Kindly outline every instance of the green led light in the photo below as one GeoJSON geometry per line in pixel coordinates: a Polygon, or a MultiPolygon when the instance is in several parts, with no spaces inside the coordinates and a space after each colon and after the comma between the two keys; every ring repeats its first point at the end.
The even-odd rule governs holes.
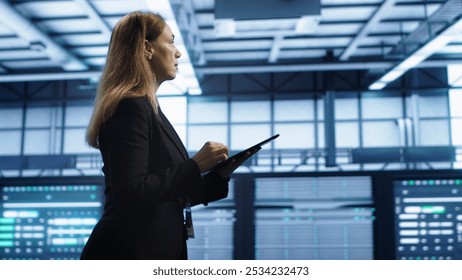
{"type": "Polygon", "coordinates": [[[0,239],[14,239],[14,234],[12,233],[0,233],[0,239]]]}
{"type": "Polygon", "coordinates": [[[7,226],[0,226],[0,231],[5,231],[3,232],[9,231],[7,232],[11,231],[14,231],[14,226],[9,226],[9,225],[7,226]]]}
{"type": "Polygon", "coordinates": [[[443,207],[443,209],[432,206],[422,206],[422,210],[430,210],[431,213],[436,214],[441,214],[445,213],[445,209],[443,207]]]}
{"type": "Polygon", "coordinates": [[[411,185],[411,186],[415,184],[415,181],[411,181],[413,180],[409,181],[409,185],[411,185]]]}
{"type": "Polygon", "coordinates": [[[455,184],[457,185],[461,185],[462,184],[462,180],[455,180],[455,184]]]}
{"type": "Polygon", "coordinates": [[[14,224],[15,220],[14,218],[0,218],[0,224],[14,224]]]}
{"type": "Polygon", "coordinates": [[[14,242],[11,240],[7,240],[5,241],[0,241],[0,247],[12,247],[14,246],[14,242]]]}
{"type": "Polygon", "coordinates": [[[61,244],[60,245],[68,246],[71,245],[76,245],[78,244],[77,240],[68,240],[66,241],[65,241],[61,244]]]}
{"type": "Polygon", "coordinates": [[[429,183],[429,185],[434,185],[434,180],[430,180],[429,183]]]}

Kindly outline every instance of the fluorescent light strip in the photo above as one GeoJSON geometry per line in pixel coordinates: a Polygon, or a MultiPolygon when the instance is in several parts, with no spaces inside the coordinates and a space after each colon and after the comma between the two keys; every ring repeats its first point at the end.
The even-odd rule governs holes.
{"type": "Polygon", "coordinates": [[[380,90],[384,88],[387,84],[399,78],[409,70],[415,67],[455,39],[460,38],[462,31],[462,18],[460,20],[444,31],[415,52],[403,61],[389,71],[379,79],[369,86],[369,90],[380,90]]]}

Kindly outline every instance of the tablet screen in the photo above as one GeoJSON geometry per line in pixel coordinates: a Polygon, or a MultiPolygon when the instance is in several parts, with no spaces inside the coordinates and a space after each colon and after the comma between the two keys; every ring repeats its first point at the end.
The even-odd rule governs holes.
{"type": "Polygon", "coordinates": [[[219,162],[219,163],[212,168],[210,169],[213,169],[223,165],[236,158],[247,152],[251,152],[251,156],[253,155],[261,149],[261,145],[262,146],[270,142],[280,136],[278,135],[280,134],[276,134],[244,150],[239,152],[234,155],[229,157],[227,160],[219,162]],[[253,150],[255,150],[256,148],[256,151],[253,150]]]}

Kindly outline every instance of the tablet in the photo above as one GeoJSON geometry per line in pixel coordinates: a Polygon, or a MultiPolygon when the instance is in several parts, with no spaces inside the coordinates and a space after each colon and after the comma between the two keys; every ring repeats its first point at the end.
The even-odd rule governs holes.
{"type": "Polygon", "coordinates": [[[248,157],[252,156],[260,150],[262,146],[266,144],[279,137],[279,134],[276,134],[246,149],[237,153],[230,157],[228,157],[228,159],[224,161],[222,161],[215,165],[211,170],[219,167],[231,161],[248,152],[249,152],[252,154],[248,157]],[[252,152],[253,150],[253,154],[252,152]]]}

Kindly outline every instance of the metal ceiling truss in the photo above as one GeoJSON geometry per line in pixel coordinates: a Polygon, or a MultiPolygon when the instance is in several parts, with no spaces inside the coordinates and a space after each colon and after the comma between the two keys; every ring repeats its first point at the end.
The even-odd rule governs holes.
{"type": "Polygon", "coordinates": [[[437,34],[453,24],[462,16],[462,0],[447,0],[443,5],[423,22],[411,33],[405,37],[384,57],[388,59],[397,58],[402,58],[406,57],[427,42],[433,39],[437,34]]]}
{"type": "Polygon", "coordinates": [[[39,44],[43,46],[43,50],[48,56],[50,60],[55,61],[58,65],[62,65],[63,69],[70,71],[83,71],[88,70],[88,66],[64,48],[58,44],[46,34],[39,29],[29,20],[23,16],[12,7],[8,1],[4,0],[0,0],[0,17],[2,18],[2,22],[7,25],[10,29],[15,31],[17,35],[29,41],[30,44],[39,44]]]}
{"type": "Polygon", "coordinates": [[[361,42],[362,39],[369,35],[370,29],[378,25],[383,18],[383,16],[390,12],[391,9],[395,4],[397,0],[385,0],[376,11],[367,23],[362,27],[360,32],[359,32],[340,56],[340,60],[344,61],[349,59],[356,50],[361,42]]]}
{"type": "Polygon", "coordinates": [[[197,23],[196,16],[191,0],[170,0],[171,5],[177,21],[178,26],[183,37],[184,42],[189,54],[191,61],[194,65],[202,65],[206,64],[206,59],[202,45],[202,41],[199,35],[199,27],[197,23]]]}

